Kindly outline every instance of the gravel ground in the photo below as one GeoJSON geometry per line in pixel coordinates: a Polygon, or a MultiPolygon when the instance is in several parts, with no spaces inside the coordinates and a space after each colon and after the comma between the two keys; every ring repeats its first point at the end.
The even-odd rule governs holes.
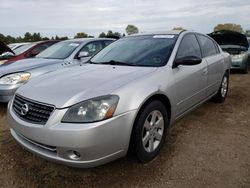
{"type": "Polygon", "coordinates": [[[223,188],[250,187],[250,74],[246,75],[240,74],[232,74],[231,77],[229,96],[224,104],[217,104],[210,102],[204,104],[181,120],[177,122],[170,132],[167,143],[158,157],[150,163],[144,165],[137,163],[135,159],[127,157],[97,168],[89,169],[75,169],[52,163],[39,158],[22,149],[13,139],[10,135],[6,118],[6,105],[0,105],[0,187],[93,187],[171,187],[175,188],[182,187],[216,187],[223,188]]]}

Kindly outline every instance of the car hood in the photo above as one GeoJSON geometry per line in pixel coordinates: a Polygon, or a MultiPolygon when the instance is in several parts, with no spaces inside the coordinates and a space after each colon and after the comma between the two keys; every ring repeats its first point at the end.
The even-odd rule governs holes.
{"type": "Polygon", "coordinates": [[[0,77],[7,74],[18,72],[28,71],[32,69],[41,67],[57,63],[60,63],[64,60],[54,59],[49,59],[31,58],[33,59],[29,59],[19,60],[13,63],[8,64],[4,64],[0,66],[0,77]]]}
{"type": "Polygon", "coordinates": [[[6,52],[10,52],[14,54],[15,54],[9,47],[2,42],[0,40],[0,55],[6,52]]]}
{"type": "Polygon", "coordinates": [[[247,49],[249,48],[249,44],[246,36],[238,32],[223,30],[219,31],[216,31],[212,33],[208,34],[211,37],[220,45],[235,45],[247,48],[247,49]]]}
{"type": "Polygon", "coordinates": [[[38,78],[32,80],[20,88],[17,93],[27,98],[37,101],[49,104],[53,104],[58,108],[64,108],[94,97],[111,94],[114,90],[119,88],[140,78],[152,72],[157,70],[157,68],[147,67],[114,66],[108,65],[96,65],[86,64],[82,66],[78,66],[58,71],[44,75],[38,78]]]}

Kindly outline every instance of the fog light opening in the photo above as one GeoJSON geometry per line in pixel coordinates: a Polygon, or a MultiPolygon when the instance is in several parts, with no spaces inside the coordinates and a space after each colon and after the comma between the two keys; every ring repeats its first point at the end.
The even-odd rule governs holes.
{"type": "Polygon", "coordinates": [[[79,160],[81,158],[81,154],[79,152],[75,151],[70,151],[69,154],[70,152],[69,157],[70,159],[75,160],[79,160]]]}

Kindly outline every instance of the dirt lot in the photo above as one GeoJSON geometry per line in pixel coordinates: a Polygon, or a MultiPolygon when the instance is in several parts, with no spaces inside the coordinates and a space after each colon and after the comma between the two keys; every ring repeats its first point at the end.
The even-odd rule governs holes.
{"type": "Polygon", "coordinates": [[[12,138],[9,132],[6,120],[6,105],[0,105],[0,187],[171,187],[175,188],[182,187],[225,187],[229,188],[244,187],[250,187],[250,75],[232,74],[231,79],[229,96],[224,104],[216,104],[208,102],[197,109],[175,124],[170,133],[168,141],[159,157],[152,162],[146,165],[138,164],[132,157],[127,157],[97,168],[91,169],[73,169],[46,161],[37,157],[22,149],[12,138]]]}

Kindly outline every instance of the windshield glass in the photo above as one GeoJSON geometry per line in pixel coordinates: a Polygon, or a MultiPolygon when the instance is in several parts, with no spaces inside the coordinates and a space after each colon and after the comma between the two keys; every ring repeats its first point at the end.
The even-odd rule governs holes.
{"type": "Polygon", "coordinates": [[[15,54],[15,55],[19,55],[31,48],[37,44],[35,43],[29,43],[31,44],[26,44],[20,47],[13,50],[15,54]]]}
{"type": "Polygon", "coordinates": [[[74,51],[81,43],[79,42],[67,41],[63,41],[56,44],[55,44],[43,51],[35,57],[39,58],[54,59],[64,59],[70,56],[74,51]]]}
{"type": "Polygon", "coordinates": [[[144,66],[155,67],[162,66],[166,64],[172,52],[177,36],[175,35],[148,35],[146,36],[137,36],[124,38],[117,41],[111,44],[105,48],[95,56],[92,58],[90,63],[101,64],[112,64],[123,65],[144,66]]]}

